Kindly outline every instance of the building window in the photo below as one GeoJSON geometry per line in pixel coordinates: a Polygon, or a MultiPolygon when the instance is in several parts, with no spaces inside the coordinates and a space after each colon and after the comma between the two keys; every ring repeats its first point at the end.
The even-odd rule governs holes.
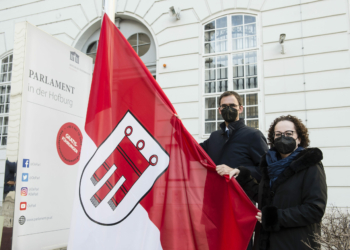
{"type": "Polygon", "coordinates": [[[229,16],[221,17],[204,25],[204,87],[204,133],[209,134],[218,129],[223,120],[218,110],[219,103],[218,102],[219,96],[226,91],[236,91],[242,98],[244,110],[240,117],[245,119],[247,125],[255,128],[259,128],[259,114],[258,99],[259,94],[258,71],[258,53],[256,27],[256,17],[249,15],[231,15],[229,16]],[[230,31],[231,35],[226,34],[230,31]]]}
{"type": "Polygon", "coordinates": [[[204,27],[205,31],[204,35],[205,39],[205,53],[211,53],[222,52],[227,51],[227,22],[228,18],[226,17],[222,17],[205,25],[204,27]]]}
{"type": "Polygon", "coordinates": [[[228,57],[229,56],[225,55],[223,56],[211,57],[205,58],[205,93],[208,93],[223,92],[228,90],[228,57]]]}
{"type": "Polygon", "coordinates": [[[10,82],[11,80],[12,64],[13,56],[11,55],[6,57],[1,60],[1,68],[0,83],[6,82],[10,82]]]}
{"type": "Polygon", "coordinates": [[[8,127],[10,98],[12,71],[12,65],[13,57],[14,56],[10,55],[1,60],[0,84],[0,145],[2,146],[7,145],[8,127]]]}
{"type": "Polygon", "coordinates": [[[257,43],[256,36],[256,17],[248,15],[232,15],[231,18],[227,17],[223,17],[215,20],[209,23],[204,26],[204,46],[205,54],[224,52],[229,51],[233,51],[245,49],[252,48],[256,47],[257,43]],[[231,30],[231,35],[227,36],[228,30],[231,30]]]}
{"type": "Polygon", "coordinates": [[[233,51],[238,50],[257,47],[256,46],[256,17],[247,15],[235,15],[231,17],[232,28],[232,49],[233,51]]]}
{"type": "Polygon", "coordinates": [[[92,58],[93,60],[93,64],[95,64],[95,62],[97,51],[98,45],[98,41],[95,41],[93,42],[88,46],[86,54],[92,58]]]}
{"type": "MultiPolygon", "coordinates": [[[[221,115],[218,110],[219,106],[219,95],[214,97],[205,97],[205,126],[204,130],[205,134],[209,134],[214,131],[220,129],[220,124],[224,121],[221,115]]],[[[244,109],[242,113],[240,114],[240,118],[243,118],[248,126],[256,128],[259,128],[258,105],[258,93],[253,93],[251,94],[242,94],[240,95],[244,109]]]]}
{"type": "Polygon", "coordinates": [[[256,50],[251,52],[242,53],[234,54],[232,55],[233,75],[233,90],[238,91],[236,90],[249,89],[253,89],[258,87],[257,66],[257,54],[256,50]]]}
{"type": "Polygon", "coordinates": [[[243,94],[239,96],[241,96],[244,108],[243,112],[240,114],[240,118],[244,118],[248,126],[256,128],[259,128],[258,103],[258,93],[254,93],[250,94],[243,94]]]}
{"type": "Polygon", "coordinates": [[[214,96],[216,97],[209,97],[205,98],[205,126],[204,130],[205,134],[209,134],[214,131],[220,129],[220,123],[224,122],[218,110],[219,104],[219,96],[214,96]]]}
{"type": "Polygon", "coordinates": [[[142,33],[137,33],[131,36],[127,39],[130,44],[140,57],[146,54],[149,49],[151,44],[150,39],[146,34],[142,33]]]}

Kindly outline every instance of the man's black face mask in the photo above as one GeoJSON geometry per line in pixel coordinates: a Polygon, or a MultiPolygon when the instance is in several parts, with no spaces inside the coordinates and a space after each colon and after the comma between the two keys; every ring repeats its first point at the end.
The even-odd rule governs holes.
{"type": "Polygon", "coordinates": [[[232,107],[227,107],[221,110],[221,114],[223,118],[226,122],[230,123],[235,121],[238,115],[238,113],[237,109],[236,109],[232,107]]]}
{"type": "Polygon", "coordinates": [[[288,154],[293,152],[296,148],[296,140],[292,137],[287,137],[284,135],[283,135],[280,137],[275,139],[274,142],[275,147],[278,152],[282,154],[288,154]]]}

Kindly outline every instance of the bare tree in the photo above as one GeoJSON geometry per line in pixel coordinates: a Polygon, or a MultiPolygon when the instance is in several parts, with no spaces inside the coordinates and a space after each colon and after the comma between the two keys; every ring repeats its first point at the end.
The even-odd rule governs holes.
{"type": "MultiPolygon", "coordinates": [[[[350,250],[350,215],[348,209],[344,210],[334,206],[331,206],[327,211],[322,221],[321,228],[321,235],[315,234],[312,237],[316,243],[320,244],[322,250],[350,250]]],[[[318,249],[312,248],[309,242],[304,242],[310,249],[315,250],[320,250],[318,249]]]]}

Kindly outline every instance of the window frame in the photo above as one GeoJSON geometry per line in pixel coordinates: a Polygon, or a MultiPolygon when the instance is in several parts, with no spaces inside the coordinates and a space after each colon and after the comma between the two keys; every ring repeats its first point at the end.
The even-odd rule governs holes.
{"type": "Polygon", "coordinates": [[[127,38],[127,40],[131,46],[135,51],[139,57],[141,57],[148,53],[149,49],[150,50],[152,42],[150,37],[146,33],[142,32],[139,32],[135,33],[131,35],[127,38]],[[140,46],[139,41],[139,35],[141,34],[146,35],[149,40],[150,40],[149,43],[141,44],[140,46]],[[139,55],[139,47],[142,46],[146,46],[144,45],[149,45],[149,46],[147,50],[143,55],[139,55]],[[136,45],[131,45],[130,41],[129,40],[132,36],[136,35],[136,45]],[[136,47],[136,51],[135,49],[136,47]]]}
{"type": "MultiPolygon", "coordinates": [[[[206,58],[228,55],[228,91],[234,91],[241,95],[253,94],[257,93],[258,103],[258,119],[259,125],[258,129],[262,131],[265,127],[263,113],[264,115],[263,86],[263,70],[262,47],[260,44],[262,38],[261,35],[261,15],[252,11],[245,12],[238,12],[236,13],[228,12],[214,16],[202,23],[201,30],[201,52],[202,57],[201,64],[202,69],[200,83],[201,102],[200,126],[201,130],[200,134],[202,139],[207,139],[210,135],[205,133],[205,113],[207,109],[205,107],[205,99],[209,97],[218,97],[224,92],[205,93],[205,72],[206,74],[205,62],[206,58]],[[233,90],[233,70],[232,55],[242,53],[251,52],[256,50],[257,54],[257,78],[258,84],[257,88],[238,90],[233,90]],[[231,17],[235,15],[245,15],[254,16],[256,19],[256,47],[250,48],[245,48],[238,50],[232,50],[232,39],[233,41],[231,30],[232,30],[231,17]],[[226,16],[228,17],[227,34],[228,35],[227,42],[227,46],[228,50],[224,52],[205,53],[205,25],[213,21],[226,16]]],[[[247,120],[246,115],[247,111],[245,103],[243,113],[245,113],[245,122],[247,125],[247,120]]],[[[215,122],[221,121],[223,119],[216,119],[215,122]]],[[[245,37],[242,37],[244,42],[245,37]]],[[[246,80],[246,75],[244,77],[246,80]]]]}
{"type": "MultiPolygon", "coordinates": [[[[3,59],[12,57],[12,66],[11,71],[7,71],[7,75],[9,73],[11,73],[11,79],[10,81],[0,82],[0,87],[5,86],[7,90],[8,85],[10,88],[8,94],[6,89],[5,91],[5,95],[4,93],[5,99],[5,106],[7,102],[7,98],[10,98],[11,92],[11,87],[13,68],[13,63],[14,61],[12,52],[9,52],[0,57],[0,75],[2,74],[1,71],[1,69],[3,65],[2,63],[3,59]]],[[[0,113],[0,118],[2,119],[2,123],[0,126],[0,131],[1,129],[2,130],[4,126],[4,121],[6,117],[7,119],[7,133],[6,137],[7,137],[5,145],[2,145],[2,140],[3,136],[2,132],[1,130],[0,136],[0,149],[2,149],[7,148],[8,138],[9,123],[10,105],[10,99],[7,105],[9,105],[7,113],[0,113]]],[[[9,65],[10,61],[9,60],[7,64],[9,65]]],[[[4,110],[6,110],[6,106],[5,107],[4,105],[4,110]]]]}
{"type": "MultiPolygon", "coordinates": [[[[247,50],[251,50],[259,47],[260,36],[260,32],[258,32],[258,15],[249,13],[232,13],[225,15],[219,16],[209,21],[203,23],[202,28],[202,43],[201,48],[203,51],[202,55],[205,56],[213,55],[218,54],[224,54],[232,52],[242,51],[247,50]],[[233,40],[231,31],[233,27],[239,27],[237,26],[232,26],[232,19],[231,17],[236,15],[237,16],[243,15],[254,16],[256,19],[255,23],[256,25],[256,47],[250,48],[245,48],[237,50],[233,50],[232,47],[232,42],[233,40]],[[227,41],[227,46],[225,47],[229,48],[227,51],[208,53],[205,52],[205,44],[210,43],[212,42],[205,41],[205,32],[215,31],[218,29],[205,30],[205,25],[224,17],[228,17],[227,20],[227,36],[229,36],[225,39],[219,40],[215,40],[214,42],[216,45],[216,41],[227,41]]],[[[246,24],[242,23],[243,29],[243,33],[242,40],[243,38],[243,43],[245,43],[245,38],[248,37],[252,37],[250,36],[245,36],[245,31],[244,27],[245,25],[246,24]]],[[[223,28],[219,28],[219,30],[225,29],[223,28]]],[[[236,39],[241,39],[239,38],[233,38],[236,39]]],[[[244,16],[243,19],[244,21],[244,16]]]]}

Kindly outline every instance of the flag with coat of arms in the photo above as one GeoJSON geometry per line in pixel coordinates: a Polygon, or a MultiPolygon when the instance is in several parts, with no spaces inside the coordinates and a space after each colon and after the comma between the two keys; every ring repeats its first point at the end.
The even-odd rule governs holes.
{"type": "Polygon", "coordinates": [[[78,181],[68,248],[70,250],[85,249],[112,249],[189,250],[240,249],[245,250],[252,235],[256,221],[255,215],[258,211],[235,180],[219,176],[215,170],[215,165],[205,152],[185,128],[180,120],[174,116],[176,112],[173,106],[151,74],[128,42],[106,14],[103,19],[95,65],[83,137],[83,142],[78,181]]]}

